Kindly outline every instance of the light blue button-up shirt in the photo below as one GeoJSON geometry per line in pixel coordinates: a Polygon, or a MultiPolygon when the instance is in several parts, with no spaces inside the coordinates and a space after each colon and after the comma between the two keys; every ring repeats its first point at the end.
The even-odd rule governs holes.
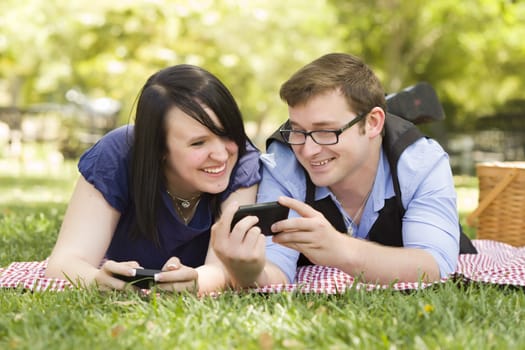
{"type": "MultiPolygon", "coordinates": [[[[402,223],[402,235],[404,247],[417,248],[427,251],[434,257],[440,269],[440,275],[444,278],[455,271],[459,252],[459,230],[455,188],[448,156],[441,146],[433,139],[421,138],[403,152],[398,162],[398,173],[403,205],[406,211],[402,223]]],[[[305,201],[306,187],[304,170],[289,147],[279,142],[272,142],[266,153],[261,155],[263,166],[262,180],[259,186],[257,202],[273,201],[282,195],[305,201]]],[[[316,187],[315,200],[331,196],[344,218],[348,232],[357,238],[368,239],[368,233],[379,216],[379,212],[384,206],[385,200],[395,195],[389,163],[382,150],[380,160],[371,194],[363,210],[360,224],[356,225],[340,205],[328,187],[316,187]]],[[[266,248],[268,260],[280,267],[291,282],[295,276],[298,252],[275,243],[268,236],[266,248]]],[[[299,215],[292,210],[289,217],[299,215]]]]}

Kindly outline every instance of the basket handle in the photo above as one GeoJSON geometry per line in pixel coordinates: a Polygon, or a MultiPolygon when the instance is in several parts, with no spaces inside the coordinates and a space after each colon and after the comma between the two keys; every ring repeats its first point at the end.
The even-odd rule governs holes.
{"type": "Polygon", "coordinates": [[[477,208],[467,217],[467,222],[470,226],[474,226],[474,221],[489,205],[493,201],[512,181],[518,174],[518,168],[509,169],[500,181],[486,196],[479,204],[477,208]]]}

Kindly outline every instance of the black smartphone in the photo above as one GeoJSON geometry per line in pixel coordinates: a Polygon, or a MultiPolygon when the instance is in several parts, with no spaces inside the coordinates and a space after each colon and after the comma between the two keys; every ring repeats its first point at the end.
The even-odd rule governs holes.
{"type": "Polygon", "coordinates": [[[270,229],[271,225],[276,222],[282,220],[287,219],[289,211],[289,208],[281,205],[277,202],[265,202],[263,203],[259,203],[248,205],[241,205],[233,217],[231,228],[231,230],[238,221],[247,216],[257,216],[259,219],[258,225],[264,235],[275,235],[270,229]]]}
{"type": "Polygon", "coordinates": [[[129,283],[142,289],[149,289],[155,283],[154,276],[155,274],[161,272],[161,270],[151,269],[147,269],[137,268],[135,276],[127,276],[116,274],[114,276],[129,283]]]}

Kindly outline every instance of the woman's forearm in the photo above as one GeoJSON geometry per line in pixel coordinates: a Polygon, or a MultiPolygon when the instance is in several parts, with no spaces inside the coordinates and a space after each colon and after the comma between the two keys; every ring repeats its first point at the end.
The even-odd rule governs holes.
{"type": "Polygon", "coordinates": [[[228,287],[230,283],[226,273],[220,265],[216,264],[206,264],[196,268],[198,275],[198,294],[205,294],[222,291],[228,287]]]}
{"type": "Polygon", "coordinates": [[[94,283],[96,274],[97,274],[99,269],[80,259],[72,257],[58,257],[53,255],[49,258],[45,274],[46,277],[54,278],[67,279],[72,283],[84,287],[90,286],[94,283]]]}

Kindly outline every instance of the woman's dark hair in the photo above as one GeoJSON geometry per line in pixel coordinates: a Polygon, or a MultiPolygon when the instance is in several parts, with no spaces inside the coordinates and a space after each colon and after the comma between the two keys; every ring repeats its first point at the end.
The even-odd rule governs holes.
{"type": "MultiPolygon", "coordinates": [[[[160,190],[165,186],[165,180],[163,172],[163,164],[167,149],[166,115],[172,107],[176,107],[205,126],[216,135],[223,136],[234,141],[237,145],[239,150],[239,158],[245,153],[247,138],[243,123],[242,115],[234,98],[224,84],[216,77],[207,71],[197,66],[182,64],[163,69],[151,76],[147,81],[141,91],[137,103],[133,143],[130,181],[131,193],[135,207],[135,223],[132,230],[134,237],[143,236],[158,242],[157,226],[158,208],[162,199],[160,190]],[[205,111],[202,105],[211,109],[218,116],[221,126],[215,124],[205,111]]],[[[212,196],[211,209],[214,215],[218,213],[219,207],[216,196],[212,196]]]]}

